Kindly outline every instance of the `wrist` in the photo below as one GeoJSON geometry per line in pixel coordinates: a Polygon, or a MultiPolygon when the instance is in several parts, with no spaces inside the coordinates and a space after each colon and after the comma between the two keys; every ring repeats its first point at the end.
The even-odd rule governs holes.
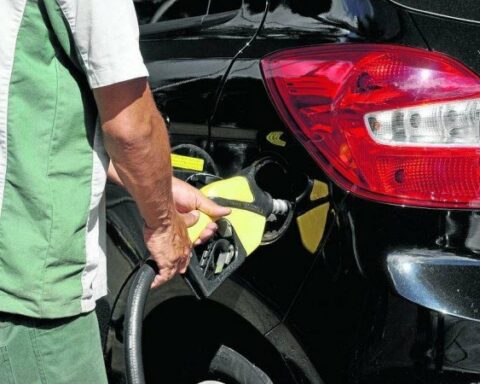
{"type": "Polygon", "coordinates": [[[173,206],[171,206],[166,210],[152,220],[144,219],[144,223],[146,228],[152,231],[158,231],[162,232],[166,230],[171,227],[175,217],[178,214],[173,206]]]}

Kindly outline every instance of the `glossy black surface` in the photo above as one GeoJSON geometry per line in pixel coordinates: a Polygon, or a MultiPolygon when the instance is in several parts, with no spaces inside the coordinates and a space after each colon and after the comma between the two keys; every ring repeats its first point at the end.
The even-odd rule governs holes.
{"type": "Polygon", "coordinates": [[[465,23],[441,18],[429,17],[425,15],[417,14],[413,14],[412,18],[425,38],[431,50],[442,52],[452,56],[478,73],[480,73],[480,55],[478,45],[478,30],[480,26],[476,24],[465,23]],[[461,30],[461,34],[456,32],[461,30]]]}
{"type": "Polygon", "coordinates": [[[459,1],[443,0],[392,0],[393,3],[406,7],[411,10],[422,12],[441,17],[462,19],[466,21],[480,21],[480,9],[476,0],[459,1]]]}
{"type": "MultiPolygon", "coordinates": [[[[147,321],[152,342],[157,339],[154,325],[162,321],[161,308],[168,308],[171,313],[164,321],[178,332],[175,316],[192,318],[213,319],[214,327],[204,332],[218,335],[271,372],[277,372],[275,383],[376,383],[386,384],[435,383],[461,384],[480,382],[480,328],[475,321],[457,319],[448,314],[477,319],[480,252],[480,217],[478,212],[410,208],[374,203],[353,196],[333,185],[294,138],[279,117],[266,92],[260,69],[260,58],[276,50],[313,44],[356,42],[385,42],[435,50],[452,55],[474,70],[480,71],[480,56],[474,43],[480,31],[478,26],[407,11],[387,1],[349,0],[317,1],[295,0],[244,0],[233,18],[218,23],[144,36],[140,45],[151,74],[150,80],[158,107],[169,120],[172,144],[194,143],[210,152],[223,177],[231,175],[261,156],[272,155],[287,166],[287,176],[269,182],[268,188],[280,197],[298,196],[305,187],[307,178],[328,183],[330,208],[322,242],[317,252],[311,254],[303,247],[297,226],[293,225],[278,242],[258,249],[235,275],[205,304],[195,304],[180,278],[153,292],[149,302],[147,321]],[[280,132],[285,146],[274,145],[266,139],[270,132],[280,132]]],[[[146,253],[141,240],[141,220],[132,202],[114,187],[109,186],[109,273],[111,294],[108,298],[112,319],[106,349],[113,382],[122,382],[121,327],[125,297],[122,287],[133,268],[146,253]]],[[[190,348],[197,336],[188,333],[188,337],[171,341],[177,351],[190,348]]],[[[152,383],[161,363],[148,361],[152,383]]],[[[191,17],[207,15],[208,7],[189,10],[191,17]]]]}

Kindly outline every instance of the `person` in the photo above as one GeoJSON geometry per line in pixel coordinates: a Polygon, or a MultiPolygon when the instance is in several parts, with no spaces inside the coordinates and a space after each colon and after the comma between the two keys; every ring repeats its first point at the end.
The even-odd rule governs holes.
{"type": "MultiPolygon", "coordinates": [[[[163,120],[157,110],[147,82],[148,74],[139,50],[137,22],[132,0],[0,0],[0,384],[107,383],[94,307],[96,300],[107,293],[106,282],[104,196],[107,168],[112,179],[122,183],[134,198],[145,221],[145,242],[160,270],[152,286],[157,287],[187,268],[190,246],[186,226],[194,223],[200,210],[216,218],[229,212],[203,197],[199,191],[172,177],[168,136],[163,120]]],[[[200,242],[212,235],[216,225],[212,224],[201,234],[200,242]]]]}

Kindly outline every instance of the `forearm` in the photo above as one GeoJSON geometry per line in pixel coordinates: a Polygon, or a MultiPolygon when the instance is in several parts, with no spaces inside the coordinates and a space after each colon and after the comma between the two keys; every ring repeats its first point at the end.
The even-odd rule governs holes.
{"type": "MultiPolygon", "coordinates": [[[[120,186],[125,187],[123,183],[123,182],[118,174],[112,161],[110,161],[109,164],[107,174],[108,180],[120,186]]],[[[184,189],[188,186],[190,187],[187,188],[191,188],[188,184],[174,176],[172,178],[172,187],[173,197],[175,201],[175,192],[174,194],[175,189],[179,190],[180,189],[184,189]]]]}
{"type": "MultiPolygon", "coordinates": [[[[122,183],[135,199],[148,227],[155,228],[169,225],[173,208],[170,154],[170,149],[167,131],[162,118],[157,111],[148,88],[136,90],[141,94],[128,108],[117,113],[105,113],[106,107],[103,108],[102,124],[105,147],[111,158],[112,163],[122,183]]],[[[112,97],[122,97],[121,93],[112,97]]]]}
{"type": "Polygon", "coordinates": [[[168,225],[173,204],[171,189],[171,181],[170,148],[164,126],[159,118],[152,118],[151,127],[148,134],[140,138],[134,137],[131,141],[119,140],[105,133],[105,145],[120,178],[123,184],[136,201],[147,225],[152,228],[168,225]]]}
{"type": "MultiPolygon", "coordinates": [[[[110,161],[109,164],[107,174],[108,180],[120,186],[125,187],[112,161],[110,161]]],[[[173,176],[172,179],[172,192],[174,191],[176,186],[183,186],[185,182],[184,182],[173,176]]]]}

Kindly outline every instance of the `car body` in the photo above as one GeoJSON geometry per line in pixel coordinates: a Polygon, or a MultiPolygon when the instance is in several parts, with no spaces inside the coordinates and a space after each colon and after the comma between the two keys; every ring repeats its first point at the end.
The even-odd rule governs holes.
{"type": "MultiPolygon", "coordinates": [[[[261,157],[272,156],[283,163],[289,172],[270,182],[279,195],[297,196],[305,187],[305,180],[317,180],[324,194],[301,209],[285,234],[277,242],[259,248],[233,276],[208,300],[198,302],[180,277],[149,294],[144,327],[145,369],[150,382],[188,383],[211,379],[204,371],[219,344],[232,348],[268,375],[274,383],[431,383],[466,384],[480,381],[480,328],[475,320],[480,281],[479,232],[480,215],[473,209],[428,208],[386,203],[360,197],[333,182],[286,125],[267,90],[261,66],[262,58],[284,49],[331,44],[385,44],[411,47],[445,53],[480,74],[480,51],[476,43],[480,29],[480,12],[474,0],[452,5],[450,1],[422,2],[418,0],[322,0],[314,1],[290,0],[182,1],[136,1],[141,27],[141,48],[150,73],[150,84],[158,107],[169,124],[172,147],[191,143],[210,153],[222,177],[229,177],[261,157]],[[314,218],[317,245],[310,251],[298,218],[316,207],[322,207],[314,218]],[[401,274],[407,258],[415,274],[401,274]]],[[[111,382],[123,383],[123,319],[127,287],[137,265],[148,255],[142,241],[142,221],[131,198],[119,186],[107,185],[109,296],[99,302],[98,310],[111,382]]]]}

